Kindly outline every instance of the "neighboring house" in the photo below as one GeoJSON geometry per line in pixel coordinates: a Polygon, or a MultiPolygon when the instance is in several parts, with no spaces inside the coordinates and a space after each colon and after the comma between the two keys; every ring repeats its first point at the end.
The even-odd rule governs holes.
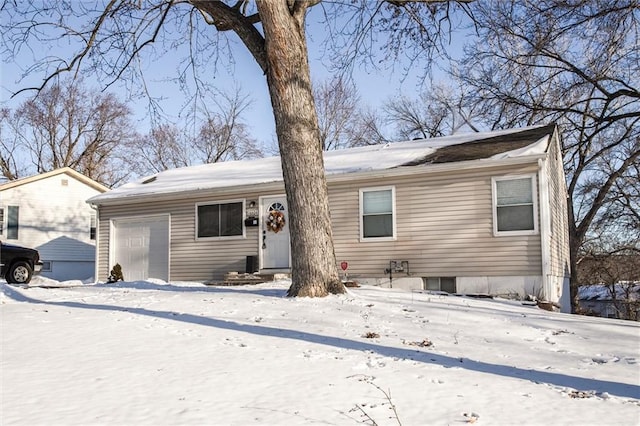
{"type": "Polygon", "coordinates": [[[632,282],[630,281],[607,285],[603,284],[581,285],[578,289],[578,304],[581,311],[587,314],[601,317],[640,321],[640,282],[632,282]]]}
{"type": "Polygon", "coordinates": [[[105,192],[108,188],[69,168],[65,167],[38,175],[9,182],[0,185],[0,240],[37,249],[44,264],[41,275],[60,281],[74,279],[86,280],[95,276],[95,245],[97,212],[85,201],[89,198],[105,192]]]}
{"type": "Polygon", "coordinates": [[[633,252],[618,252],[611,254],[602,253],[590,255],[580,259],[577,268],[578,281],[580,285],[578,289],[578,301],[581,311],[587,314],[605,317],[640,321],[640,255],[633,252]]]}
{"type": "MultiPolygon", "coordinates": [[[[532,295],[555,302],[568,293],[569,265],[567,202],[558,131],[553,125],[394,143],[333,151],[324,153],[335,250],[338,264],[348,262],[348,277],[362,283],[405,288],[499,295],[532,295]]],[[[167,280],[221,280],[225,272],[257,268],[260,272],[288,271],[291,263],[287,208],[279,157],[254,160],[217,163],[165,171],[87,200],[99,209],[97,269],[98,279],[104,280],[115,263],[121,263],[126,280],[153,278],[167,280]],[[285,226],[269,227],[281,215],[285,226]]]]}

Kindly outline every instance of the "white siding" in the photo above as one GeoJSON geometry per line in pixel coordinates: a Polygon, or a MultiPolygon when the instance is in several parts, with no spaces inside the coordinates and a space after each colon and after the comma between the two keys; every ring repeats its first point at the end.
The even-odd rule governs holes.
{"type": "Polygon", "coordinates": [[[60,174],[7,189],[0,192],[0,203],[5,210],[5,221],[1,238],[9,242],[36,248],[49,242],[44,251],[47,255],[47,260],[94,260],[94,241],[90,239],[91,215],[96,213],[85,201],[100,192],[65,174],[60,174]],[[17,240],[6,240],[6,208],[11,205],[19,206],[19,231],[17,240]],[[55,240],[57,242],[53,248],[50,243],[55,240]]]}
{"type": "Polygon", "coordinates": [[[94,275],[95,253],[95,241],[90,239],[91,216],[97,213],[86,203],[87,199],[100,193],[101,191],[63,172],[45,177],[28,178],[24,183],[12,185],[0,190],[0,204],[4,210],[4,221],[0,238],[4,241],[38,249],[43,260],[52,262],[52,271],[41,273],[44,276],[59,280],[78,279],[88,279],[94,275]],[[18,239],[7,239],[7,206],[19,206],[18,239]]]}
{"type": "Polygon", "coordinates": [[[91,216],[96,212],[86,203],[87,199],[102,192],[65,173],[61,173],[39,179],[30,179],[24,183],[0,190],[0,205],[5,209],[3,231],[0,238],[4,241],[38,249],[43,260],[53,262],[54,270],[42,274],[55,279],[85,279],[94,275],[85,273],[95,263],[95,241],[90,239],[91,216]],[[7,239],[7,206],[19,206],[18,239],[7,239]],[[73,274],[77,264],[82,265],[77,274],[73,274]]]}

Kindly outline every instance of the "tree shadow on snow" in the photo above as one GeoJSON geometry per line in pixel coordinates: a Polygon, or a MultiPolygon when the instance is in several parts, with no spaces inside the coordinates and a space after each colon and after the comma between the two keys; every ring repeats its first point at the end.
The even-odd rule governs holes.
{"type": "Polygon", "coordinates": [[[330,336],[325,336],[302,331],[276,328],[252,324],[245,324],[185,313],[108,305],[75,302],[69,301],[63,302],[43,301],[29,297],[9,286],[4,286],[4,293],[13,300],[28,303],[93,310],[124,311],[140,315],[160,318],[222,329],[278,338],[291,339],[356,351],[367,351],[388,357],[438,365],[448,368],[461,368],[471,371],[496,375],[580,390],[586,390],[629,398],[640,399],[640,386],[603,380],[579,377],[545,371],[541,371],[483,362],[465,358],[457,358],[415,349],[406,349],[330,336]]]}

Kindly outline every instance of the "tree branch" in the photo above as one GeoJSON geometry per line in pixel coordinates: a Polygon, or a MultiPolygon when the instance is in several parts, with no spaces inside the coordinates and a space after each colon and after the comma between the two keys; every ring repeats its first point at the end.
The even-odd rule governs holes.
{"type": "Polygon", "coordinates": [[[220,1],[198,0],[189,0],[191,4],[199,10],[205,18],[205,21],[215,26],[218,31],[226,31],[233,30],[238,35],[255,59],[262,70],[266,72],[267,66],[265,46],[265,40],[254,24],[260,22],[259,14],[255,14],[248,17],[242,14],[240,10],[241,2],[236,3],[234,7],[229,6],[220,1]]]}
{"type": "Polygon", "coordinates": [[[90,37],[82,51],[72,59],[71,63],[65,67],[56,69],[53,73],[46,77],[42,84],[40,86],[23,88],[13,94],[12,98],[25,91],[34,90],[40,92],[48,83],[50,81],[57,76],[65,72],[73,70],[76,66],[79,67],[81,62],[93,47],[99,31],[106,19],[108,14],[114,9],[114,6],[118,0],[111,0],[105,8],[104,12],[101,14],[93,28],[90,37]]]}

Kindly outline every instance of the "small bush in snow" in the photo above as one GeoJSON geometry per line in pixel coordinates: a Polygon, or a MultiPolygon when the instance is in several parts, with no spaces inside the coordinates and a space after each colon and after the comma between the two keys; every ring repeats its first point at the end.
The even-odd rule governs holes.
{"type": "Polygon", "coordinates": [[[124,279],[121,265],[118,263],[116,263],[110,273],[107,282],[112,283],[119,281],[124,281],[124,279]]]}

